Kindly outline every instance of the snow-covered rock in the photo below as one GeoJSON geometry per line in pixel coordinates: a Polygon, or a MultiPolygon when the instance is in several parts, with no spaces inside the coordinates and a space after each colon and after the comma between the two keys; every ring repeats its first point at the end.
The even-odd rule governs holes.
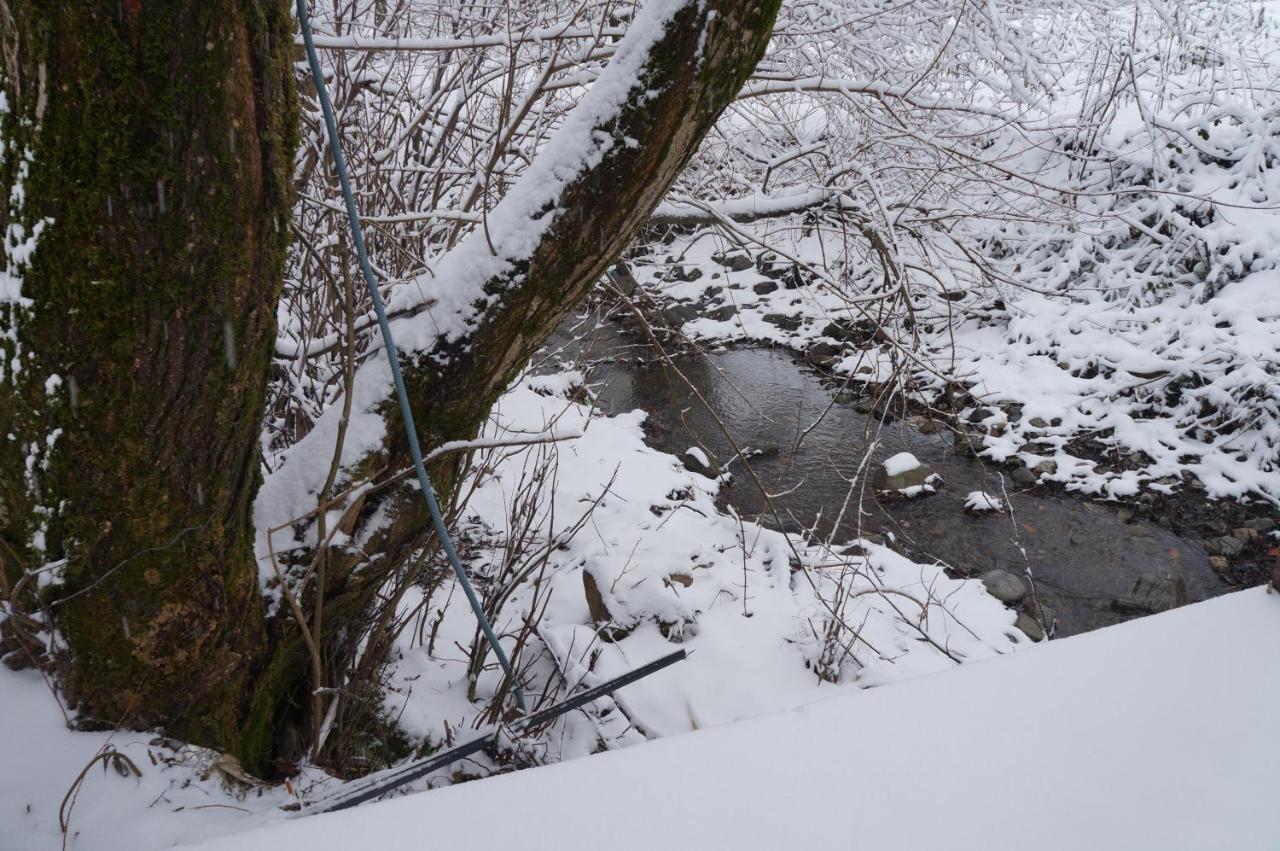
{"type": "Polygon", "coordinates": [[[914,495],[926,489],[932,493],[932,485],[941,480],[936,474],[909,452],[900,452],[886,459],[876,470],[873,480],[873,487],[880,491],[900,493],[906,495],[914,495]]]}
{"type": "Polygon", "coordinates": [[[975,513],[998,512],[1005,510],[1005,505],[1002,499],[981,491],[973,491],[967,495],[964,505],[965,510],[975,513]]]}

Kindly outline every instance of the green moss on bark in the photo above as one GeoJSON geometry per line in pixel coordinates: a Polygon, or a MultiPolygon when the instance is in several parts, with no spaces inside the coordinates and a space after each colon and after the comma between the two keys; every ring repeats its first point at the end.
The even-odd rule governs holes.
{"type": "Polygon", "coordinates": [[[5,74],[6,94],[14,109],[2,128],[7,138],[32,152],[23,220],[51,219],[23,278],[30,307],[0,319],[14,330],[23,370],[0,387],[0,433],[15,435],[0,448],[0,491],[11,514],[5,536],[29,562],[66,558],[65,583],[48,595],[71,652],[69,690],[87,719],[138,726],[163,725],[179,736],[236,752],[251,766],[269,754],[268,720],[250,714],[255,680],[269,653],[253,558],[251,508],[258,477],[258,435],[286,242],[295,120],[290,65],[291,24],[286,0],[15,0],[5,40],[18,48],[5,74]],[[22,466],[31,445],[43,447],[34,479],[22,466]],[[44,532],[44,552],[32,548],[35,531],[44,532]],[[56,374],[63,384],[48,395],[45,383],[56,374]]]}

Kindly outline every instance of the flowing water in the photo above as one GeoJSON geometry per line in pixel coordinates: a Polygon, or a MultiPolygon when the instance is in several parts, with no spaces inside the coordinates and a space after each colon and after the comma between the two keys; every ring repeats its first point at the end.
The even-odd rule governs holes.
{"type": "Polygon", "coordinates": [[[949,432],[926,433],[902,421],[879,425],[848,402],[832,402],[835,389],[811,368],[783,350],[750,347],[672,357],[683,378],[664,363],[642,336],[606,321],[585,338],[575,340],[568,324],[553,341],[564,355],[594,363],[588,377],[603,409],[612,414],[640,408],[650,413],[645,427],[651,445],[677,455],[696,445],[735,475],[720,500],[747,518],[794,532],[805,526],[837,543],[862,535],[880,537],[917,561],[937,559],[962,574],[977,575],[996,569],[1033,577],[1037,600],[1049,611],[1059,637],[1079,633],[1183,601],[1194,601],[1226,590],[1211,570],[1204,548],[1157,525],[1125,519],[1117,505],[1037,489],[1019,490],[997,467],[955,451],[949,432]],[[871,464],[907,450],[944,479],[936,494],[911,500],[882,500],[868,487],[850,487],[870,448],[871,464]],[[974,515],[962,508],[967,494],[978,489],[1006,500],[1012,511],[974,515]],[[750,455],[752,468],[771,494],[782,521],[773,516],[753,479],[746,474],[716,419],[725,424],[738,447],[750,455]],[[707,402],[705,406],[689,388],[690,382],[707,402]]]}

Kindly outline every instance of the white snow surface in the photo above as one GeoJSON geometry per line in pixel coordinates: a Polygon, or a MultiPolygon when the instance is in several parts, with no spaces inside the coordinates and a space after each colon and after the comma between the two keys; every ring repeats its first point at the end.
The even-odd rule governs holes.
{"type": "MultiPolygon", "coordinates": [[[[1276,707],[1280,704],[1280,596],[1253,589],[1004,657],[885,688],[845,695],[790,711],[556,766],[525,771],[328,815],[295,820],[197,845],[205,851],[406,847],[429,839],[434,847],[470,849],[553,848],[560,850],[694,848],[981,849],[1029,845],[1043,851],[1089,849],[1275,849],[1280,841],[1280,810],[1274,803],[1280,780],[1280,737],[1275,734],[1276,707]]],[[[654,676],[674,680],[678,669],[654,676]]]]}
{"type": "Polygon", "coordinates": [[[1005,507],[1003,500],[997,497],[981,491],[972,491],[967,496],[963,507],[967,510],[977,512],[988,512],[1003,511],[1005,507]]]}
{"type": "Polygon", "coordinates": [[[891,477],[897,476],[920,468],[922,464],[911,452],[900,452],[888,458],[882,463],[886,474],[891,477]]]}
{"type": "MultiPolygon", "coordinates": [[[[939,566],[919,564],[869,541],[834,549],[810,545],[721,512],[714,503],[718,482],[685,469],[678,459],[644,444],[642,410],[611,417],[569,398],[580,398],[582,375],[570,372],[521,378],[498,402],[484,439],[581,433],[569,442],[496,452],[470,473],[476,488],[458,522],[457,537],[481,588],[500,575],[507,552],[548,550],[539,578],[526,579],[499,610],[494,623],[510,654],[523,615],[535,605],[543,612],[526,690],[532,696],[564,680],[589,686],[683,646],[691,657],[672,670],[629,687],[618,703],[607,698],[564,718],[532,746],[540,763],[572,760],[600,750],[628,749],[651,737],[672,736],[790,709],[825,698],[936,672],[1031,646],[1014,625],[1014,614],[989,595],[980,581],[950,579],[939,566]],[[594,577],[616,626],[630,630],[620,641],[601,643],[583,592],[586,572],[594,577]],[[543,474],[554,480],[523,532],[510,521],[522,488],[543,474]],[[828,605],[859,631],[853,640],[834,623],[828,605]],[[571,534],[586,507],[594,505],[588,525],[571,534]],[[818,678],[815,668],[824,668],[835,683],[818,678]]],[[[53,698],[36,675],[0,669],[0,701],[7,723],[0,726],[0,825],[0,849],[44,849],[59,845],[58,804],[79,771],[100,748],[113,745],[142,768],[143,778],[122,778],[96,764],[78,797],[68,849],[154,849],[243,829],[282,817],[275,807],[292,799],[284,788],[235,792],[206,770],[217,754],[181,745],[151,744],[154,733],[68,733],[53,698]]],[[[396,642],[385,707],[413,742],[437,745],[468,735],[498,684],[496,668],[479,677],[476,703],[468,699],[466,647],[475,639],[475,620],[453,583],[445,581],[428,602],[433,619],[443,610],[434,641],[408,628],[396,642]]],[[[310,799],[333,790],[333,780],[310,768],[292,782],[298,795],[310,799]]],[[[418,790],[452,782],[449,771],[416,783],[418,790]]],[[[466,764],[471,776],[495,770],[483,756],[466,764]]],[[[407,613],[425,601],[415,586],[400,604],[407,613]]]]}

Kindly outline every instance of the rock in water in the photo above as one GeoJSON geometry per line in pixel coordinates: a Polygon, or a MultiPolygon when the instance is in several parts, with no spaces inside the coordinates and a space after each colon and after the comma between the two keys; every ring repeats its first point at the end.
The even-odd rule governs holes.
{"type": "Polygon", "coordinates": [[[1015,626],[1033,641],[1038,642],[1044,639],[1044,631],[1040,624],[1033,618],[1024,613],[1019,613],[1016,621],[1015,626]]]}
{"type": "Polygon", "coordinates": [[[873,478],[873,488],[882,491],[901,491],[928,484],[934,473],[911,453],[903,452],[886,459],[877,469],[873,478]]]}
{"type": "Polygon", "coordinates": [[[1012,605],[1021,601],[1027,594],[1026,586],[1020,578],[1007,571],[997,569],[982,574],[980,579],[990,594],[1005,604],[1012,605]]]}
{"type": "Polygon", "coordinates": [[[1003,511],[1005,506],[1001,498],[979,491],[973,491],[967,495],[964,505],[965,510],[973,513],[996,512],[1003,511]]]}

